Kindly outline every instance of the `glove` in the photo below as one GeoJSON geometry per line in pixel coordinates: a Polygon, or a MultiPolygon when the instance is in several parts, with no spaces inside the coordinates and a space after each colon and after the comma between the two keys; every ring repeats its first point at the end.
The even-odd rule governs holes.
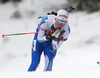
{"type": "Polygon", "coordinates": [[[52,34],[57,30],[52,30],[51,32],[50,30],[46,36],[47,41],[48,40],[53,37],[52,34]]]}
{"type": "Polygon", "coordinates": [[[46,38],[48,41],[51,37],[51,35],[49,34],[48,35],[47,33],[46,38]]]}
{"type": "Polygon", "coordinates": [[[57,45],[58,45],[56,41],[52,40],[52,47],[55,52],[57,52],[57,48],[58,50],[57,45]]]}
{"type": "Polygon", "coordinates": [[[56,48],[55,50],[56,46],[52,44],[53,49],[56,53],[57,51],[57,50],[56,48]]]}

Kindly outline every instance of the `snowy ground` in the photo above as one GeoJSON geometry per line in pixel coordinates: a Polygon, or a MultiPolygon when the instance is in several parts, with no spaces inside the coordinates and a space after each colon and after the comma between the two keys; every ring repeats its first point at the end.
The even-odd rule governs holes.
{"type": "MultiPolygon", "coordinates": [[[[61,74],[67,77],[74,78],[81,78],[85,77],[80,75],[88,75],[86,78],[94,77],[96,73],[97,77],[94,78],[100,78],[100,74],[99,76],[100,70],[100,65],[97,64],[97,61],[100,61],[100,17],[100,12],[97,12],[89,14],[85,12],[77,12],[73,13],[70,13],[69,20],[69,24],[71,29],[71,33],[68,40],[58,49],[58,52],[54,60],[53,71],[53,75],[56,76],[58,74],[61,74]],[[95,74],[93,75],[91,77],[91,74],[95,74]],[[59,72],[57,74],[55,72],[59,72]],[[60,73],[63,72],[65,73],[60,73]]],[[[17,8],[12,5],[12,3],[8,3],[4,5],[0,4],[0,35],[10,33],[25,32],[31,32],[35,31],[36,27],[40,20],[36,19],[41,15],[45,15],[46,13],[46,11],[52,11],[53,8],[54,11],[53,5],[56,9],[57,7],[55,6],[56,0],[52,3],[49,0],[32,0],[34,5],[31,5],[30,0],[23,1],[25,2],[20,3],[17,8]],[[12,14],[18,9],[22,14],[22,18],[20,19],[11,19],[12,14]],[[30,18],[28,13],[26,13],[31,11],[34,11],[34,17],[30,18]],[[49,4],[46,8],[45,5],[45,4],[49,4]],[[40,8],[39,10],[36,8],[40,8]],[[47,9],[50,8],[52,8],[51,9],[47,9]]],[[[5,78],[10,75],[10,77],[8,78],[14,78],[11,76],[16,75],[16,78],[29,78],[26,76],[30,75],[30,78],[33,77],[34,73],[27,73],[27,70],[30,64],[31,60],[31,46],[32,40],[34,35],[22,35],[24,36],[19,36],[7,37],[3,38],[0,36],[0,72],[6,72],[4,73],[0,73],[0,74],[2,78],[6,77],[5,78]],[[13,75],[11,75],[13,71],[14,72],[13,75]],[[6,74],[6,76],[3,75],[6,74]],[[20,73],[23,72],[25,73],[20,73]]],[[[44,73],[41,73],[43,70],[44,66],[44,56],[42,55],[40,64],[37,70],[37,72],[38,72],[42,74],[44,75],[44,73]]],[[[56,4],[59,5],[65,3],[65,0],[61,0],[63,1],[60,1],[56,4]]],[[[47,73],[48,76],[48,74],[50,75],[52,73],[47,73]]],[[[41,77],[39,76],[37,76],[37,78],[41,77]]],[[[38,75],[38,73],[35,74],[38,75]]]]}

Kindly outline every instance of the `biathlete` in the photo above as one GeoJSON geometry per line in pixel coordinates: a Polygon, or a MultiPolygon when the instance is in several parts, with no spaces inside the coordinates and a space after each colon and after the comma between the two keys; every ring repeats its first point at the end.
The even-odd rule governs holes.
{"type": "Polygon", "coordinates": [[[36,32],[37,32],[39,33],[35,34],[34,39],[32,45],[33,43],[32,52],[32,61],[30,66],[28,70],[29,71],[35,71],[39,64],[42,52],[43,54],[44,52],[45,62],[45,66],[44,71],[52,71],[53,61],[56,55],[57,51],[57,50],[61,45],[63,42],[67,40],[70,33],[70,28],[68,22],[68,16],[69,16],[67,11],[62,9],[57,12],[57,16],[55,15],[48,15],[44,17],[38,25],[38,28],[37,26],[36,32]]]}

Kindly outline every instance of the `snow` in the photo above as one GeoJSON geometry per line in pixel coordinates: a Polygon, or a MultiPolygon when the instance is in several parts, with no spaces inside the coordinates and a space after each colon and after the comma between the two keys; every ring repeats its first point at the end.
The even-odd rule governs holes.
{"type": "MultiPolygon", "coordinates": [[[[13,77],[20,78],[31,78],[33,77],[40,78],[42,74],[44,78],[46,78],[46,76],[50,75],[49,78],[53,76],[54,77],[56,77],[58,74],[58,77],[62,77],[62,75],[66,77],[73,78],[84,78],[82,77],[89,78],[91,77],[100,78],[100,74],[99,76],[100,70],[100,65],[97,64],[97,61],[100,61],[100,28],[100,21],[99,23],[100,17],[100,13],[98,12],[87,14],[89,13],[83,12],[75,12],[69,14],[69,24],[71,29],[71,33],[69,37],[68,41],[64,42],[60,48],[59,48],[56,56],[54,60],[53,70],[51,74],[51,72],[46,72],[48,73],[43,72],[44,66],[44,57],[42,53],[42,55],[40,64],[35,73],[33,71],[32,73],[28,72],[27,71],[28,68],[31,62],[31,50],[32,42],[34,35],[35,34],[27,35],[15,36],[7,37],[3,38],[0,36],[0,75],[2,78],[7,78],[5,77],[11,78],[15,78],[13,77]]],[[[25,0],[17,5],[19,6],[17,7],[15,7],[11,2],[4,4],[5,5],[0,4],[0,35],[12,33],[25,32],[34,32],[40,20],[37,18],[41,15],[44,15],[49,11],[55,10],[56,7],[58,10],[61,5],[66,3],[66,0],[62,0],[58,1],[57,6],[55,5],[57,1],[58,0],[52,0],[53,1],[48,0],[25,0]],[[23,16],[19,19],[11,18],[11,17],[17,9],[20,13],[23,16]],[[29,17],[31,16],[29,15],[32,10],[33,14],[33,17],[29,17]]]]}

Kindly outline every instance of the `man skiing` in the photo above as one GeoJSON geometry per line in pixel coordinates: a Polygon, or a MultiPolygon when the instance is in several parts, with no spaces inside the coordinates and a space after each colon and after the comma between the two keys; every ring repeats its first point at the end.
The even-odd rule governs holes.
{"type": "Polygon", "coordinates": [[[57,16],[53,15],[48,15],[43,18],[39,24],[37,29],[35,30],[39,33],[35,34],[33,42],[32,53],[32,61],[30,66],[28,70],[29,71],[35,71],[40,61],[41,55],[44,50],[45,64],[44,72],[45,71],[52,71],[53,62],[55,55],[56,57],[57,50],[63,42],[67,40],[70,33],[70,28],[68,24],[68,12],[65,10],[61,10],[63,9],[59,10],[57,13],[57,16]]]}

